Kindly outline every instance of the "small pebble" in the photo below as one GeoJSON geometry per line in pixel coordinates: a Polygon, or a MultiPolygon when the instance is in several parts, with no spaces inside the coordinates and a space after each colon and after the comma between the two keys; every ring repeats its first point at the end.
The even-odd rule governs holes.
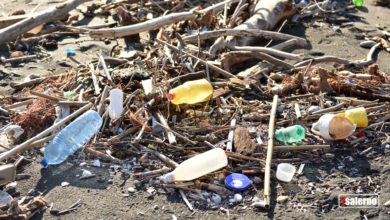
{"type": "Polygon", "coordinates": [[[377,43],[371,40],[366,40],[368,41],[364,41],[360,43],[360,46],[364,48],[370,48],[376,44],[377,43]]]}
{"type": "Polygon", "coordinates": [[[235,194],[234,197],[235,202],[239,203],[240,202],[241,202],[243,198],[241,194],[235,194]]]}
{"type": "Polygon", "coordinates": [[[95,161],[94,159],[93,166],[98,167],[102,166],[101,165],[101,163],[99,159],[96,159],[95,161]]]}
{"type": "Polygon", "coordinates": [[[133,187],[128,187],[127,190],[129,193],[133,193],[137,190],[133,187]]]}
{"type": "Polygon", "coordinates": [[[278,196],[277,199],[278,204],[279,203],[283,203],[287,201],[289,197],[287,196],[278,196]]]}
{"type": "Polygon", "coordinates": [[[308,110],[309,113],[312,113],[320,110],[321,108],[318,106],[310,106],[308,110]]]}
{"type": "Polygon", "coordinates": [[[332,153],[326,153],[324,156],[325,158],[330,159],[334,158],[336,156],[332,153]]]}
{"type": "Polygon", "coordinates": [[[63,187],[69,186],[71,184],[68,182],[62,182],[61,185],[63,187]]]}
{"type": "Polygon", "coordinates": [[[332,101],[329,100],[324,103],[324,104],[326,107],[330,107],[334,105],[335,103],[332,101]]]}
{"type": "Polygon", "coordinates": [[[149,187],[147,190],[148,193],[150,194],[154,194],[156,191],[154,187],[149,187]]]}
{"type": "Polygon", "coordinates": [[[222,200],[222,198],[217,194],[213,194],[212,198],[211,196],[211,201],[216,204],[220,204],[222,200]]]}

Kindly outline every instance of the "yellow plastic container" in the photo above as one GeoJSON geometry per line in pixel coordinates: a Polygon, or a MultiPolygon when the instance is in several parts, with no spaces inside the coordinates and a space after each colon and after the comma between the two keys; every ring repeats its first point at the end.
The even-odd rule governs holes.
{"type": "Polygon", "coordinates": [[[360,128],[364,128],[368,126],[368,119],[366,109],[363,107],[359,107],[361,108],[357,108],[346,110],[345,113],[341,113],[340,115],[345,117],[352,121],[356,126],[360,128]]]}
{"type": "Polygon", "coordinates": [[[194,104],[209,101],[212,96],[213,92],[213,88],[209,81],[205,79],[201,79],[199,80],[189,81],[177,87],[170,90],[168,94],[168,98],[172,103],[177,105],[182,104],[194,104]]]}

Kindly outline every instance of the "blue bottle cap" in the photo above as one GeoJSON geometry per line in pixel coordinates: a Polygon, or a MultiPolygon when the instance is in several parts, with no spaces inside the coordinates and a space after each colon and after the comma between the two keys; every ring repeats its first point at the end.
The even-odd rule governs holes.
{"type": "Polygon", "coordinates": [[[237,173],[232,173],[225,178],[225,186],[229,189],[233,191],[243,191],[247,189],[250,186],[251,182],[251,181],[246,175],[237,173]]]}
{"type": "Polygon", "coordinates": [[[46,159],[42,159],[44,160],[41,160],[40,164],[45,168],[49,167],[48,166],[48,161],[46,159]]]}
{"type": "Polygon", "coordinates": [[[75,50],[71,48],[67,48],[66,50],[67,56],[75,56],[76,52],[75,50]]]}

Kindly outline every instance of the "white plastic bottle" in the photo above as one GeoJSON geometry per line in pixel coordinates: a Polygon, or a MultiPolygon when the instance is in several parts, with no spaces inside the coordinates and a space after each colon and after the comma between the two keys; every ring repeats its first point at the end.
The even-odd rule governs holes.
{"type": "Polygon", "coordinates": [[[121,115],[123,111],[123,94],[122,90],[118,89],[112,89],[110,92],[110,100],[109,111],[109,115],[112,120],[118,119],[121,115]]]}
{"type": "Polygon", "coordinates": [[[227,166],[228,162],[227,157],[224,150],[220,148],[216,148],[197,155],[182,162],[176,169],[171,172],[166,174],[159,179],[166,183],[170,183],[176,181],[189,181],[200,177],[227,166]]]}

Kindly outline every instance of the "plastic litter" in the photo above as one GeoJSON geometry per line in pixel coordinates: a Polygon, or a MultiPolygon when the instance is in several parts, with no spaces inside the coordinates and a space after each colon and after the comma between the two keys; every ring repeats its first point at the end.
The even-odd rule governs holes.
{"type": "Polygon", "coordinates": [[[45,149],[44,154],[44,159],[40,162],[45,168],[50,164],[59,164],[66,160],[68,156],[72,154],[84,145],[100,128],[102,124],[102,119],[98,113],[92,110],[89,110],[83,114],[78,118],[72,122],[57,134],[54,138],[48,145],[45,149]]]}
{"type": "Polygon", "coordinates": [[[352,0],[353,3],[355,7],[362,7],[364,4],[364,0],[352,0]]]}
{"type": "Polygon", "coordinates": [[[83,172],[81,178],[86,178],[94,176],[94,174],[90,171],[83,169],[83,172]]]}
{"type": "Polygon", "coordinates": [[[94,159],[93,166],[97,167],[101,167],[101,163],[99,159],[96,159],[95,161],[94,159]]]}
{"type": "Polygon", "coordinates": [[[66,51],[66,53],[68,57],[73,56],[77,55],[76,54],[76,51],[75,50],[71,48],[67,48],[66,51]]]}
{"type": "Polygon", "coordinates": [[[0,192],[0,207],[3,207],[11,203],[13,199],[11,195],[10,196],[7,192],[1,191],[0,192]]]}
{"type": "Polygon", "coordinates": [[[203,102],[208,101],[211,97],[213,93],[213,88],[209,81],[205,79],[201,79],[199,80],[189,81],[175,88],[170,90],[168,94],[168,98],[172,103],[177,105],[180,104],[194,104],[203,102]]]}
{"type": "Polygon", "coordinates": [[[112,89],[110,92],[110,100],[109,111],[109,115],[112,120],[118,119],[121,115],[123,111],[123,94],[122,90],[118,89],[112,89]]]}
{"type": "Polygon", "coordinates": [[[191,158],[186,160],[179,165],[175,170],[160,177],[163,182],[168,183],[176,181],[189,181],[205,175],[222,168],[226,166],[228,162],[227,157],[224,150],[220,148],[216,148],[197,155],[191,158]]]}
{"type": "Polygon", "coordinates": [[[364,107],[360,107],[360,108],[349,109],[345,111],[345,113],[338,114],[345,117],[352,121],[352,123],[356,124],[356,126],[360,128],[364,128],[368,126],[368,118],[366,110],[364,107]]]}
{"type": "Polygon", "coordinates": [[[321,116],[318,122],[314,123],[312,126],[311,131],[316,134],[323,137],[326,140],[337,140],[344,139],[351,135],[352,135],[356,128],[356,125],[351,122],[348,118],[338,115],[328,114],[324,114],[326,115],[321,116]]]}
{"type": "Polygon", "coordinates": [[[245,191],[250,186],[251,182],[251,181],[246,175],[237,173],[232,173],[225,178],[225,186],[229,189],[233,191],[238,191],[236,192],[245,191]]]}
{"type": "Polygon", "coordinates": [[[305,128],[300,125],[295,125],[285,128],[279,129],[275,131],[275,137],[278,141],[286,143],[297,143],[302,141],[305,137],[305,128]]]}
{"type": "Polygon", "coordinates": [[[285,182],[290,182],[292,179],[296,171],[296,169],[294,165],[287,163],[280,163],[277,167],[277,169],[276,176],[278,180],[285,182]]]}

